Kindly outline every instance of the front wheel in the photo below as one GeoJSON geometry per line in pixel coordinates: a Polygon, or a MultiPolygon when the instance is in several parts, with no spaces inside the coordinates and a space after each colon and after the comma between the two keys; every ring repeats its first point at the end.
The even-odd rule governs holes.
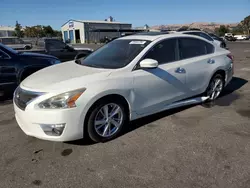
{"type": "Polygon", "coordinates": [[[206,100],[210,101],[214,101],[221,93],[224,87],[224,80],[222,75],[220,74],[216,74],[211,80],[208,87],[206,91],[206,96],[210,97],[206,100]]]}
{"type": "Polygon", "coordinates": [[[118,136],[124,126],[125,122],[127,122],[128,116],[125,109],[124,104],[117,100],[111,100],[109,101],[101,102],[95,106],[91,112],[87,122],[87,129],[89,136],[93,141],[98,142],[105,142],[110,140],[113,139],[118,136]]]}

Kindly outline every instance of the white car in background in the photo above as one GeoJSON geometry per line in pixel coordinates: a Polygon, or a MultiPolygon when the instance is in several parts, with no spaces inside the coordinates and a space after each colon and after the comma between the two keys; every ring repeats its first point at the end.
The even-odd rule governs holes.
{"type": "Polygon", "coordinates": [[[247,38],[247,36],[245,35],[235,35],[233,36],[237,39],[235,40],[246,40],[247,38]]]}
{"type": "Polygon", "coordinates": [[[212,36],[205,32],[197,30],[188,30],[186,31],[180,31],[179,33],[194,35],[199,36],[213,43],[214,44],[223,48],[226,48],[226,44],[225,41],[219,38],[214,38],[214,36],[212,36]]]}
{"type": "Polygon", "coordinates": [[[233,60],[229,51],[219,47],[200,37],[182,34],[149,33],[147,34],[138,34],[119,38],[107,44],[95,51],[84,59],[58,64],[41,70],[33,74],[24,80],[16,90],[14,94],[14,107],[16,119],[21,129],[28,135],[46,140],[57,141],[68,141],[83,138],[86,133],[91,139],[97,142],[105,142],[118,136],[124,127],[128,126],[127,122],[165,110],[186,105],[215,100],[230,81],[233,74],[233,60]]]}

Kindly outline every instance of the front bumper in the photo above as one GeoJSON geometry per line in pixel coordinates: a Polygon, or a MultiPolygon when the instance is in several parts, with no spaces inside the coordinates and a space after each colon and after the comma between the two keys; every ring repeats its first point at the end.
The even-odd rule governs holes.
{"type": "Polygon", "coordinates": [[[54,109],[50,110],[26,108],[25,112],[22,110],[14,103],[15,118],[18,124],[25,134],[41,139],[45,140],[56,141],[70,141],[79,139],[83,138],[83,131],[84,117],[81,113],[82,111],[77,108],[65,109],[60,109],[56,110],[54,109]],[[65,128],[60,136],[51,136],[47,135],[41,127],[40,124],[65,124],[65,128]]]}

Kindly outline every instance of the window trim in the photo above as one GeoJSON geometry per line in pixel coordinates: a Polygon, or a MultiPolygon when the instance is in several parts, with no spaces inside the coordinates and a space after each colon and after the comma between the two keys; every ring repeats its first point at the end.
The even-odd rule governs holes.
{"type": "Polygon", "coordinates": [[[0,53],[1,52],[7,56],[9,58],[3,58],[6,59],[11,59],[11,56],[5,52],[0,49],[0,53]]]}
{"type": "MultiPolygon", "coordinates": [[[[205,35],[209,38],[212,40],[205,39],[212,42],[215,40],[212,38],[212,37],[205,33],[201,32],[200,33],[204,35],[205,35]]],[[[201,35],[201,37],[202,37],[202,36],[201,35]]],[[[203,38],[204,38],[204,37],[203,36],[203,38]]]]}
{"type": "Polygon", "coordinates": [[[164,41],[170,40],[173,39],[177,40],[174,42],[176,42],[175,51],[176,59],[175,61],[167,62],[159,64],[160,65],[162,65],[175,62],[180,60],[179,49],[179,45],[178,38],[180,37],[173,37],[171,38],[166,38],[161,40],[157,42],[151,47],[148,49],[146,53],[144,53],[144,54],[138,61],[132,70],[133,71],[139,70],[143,68],[140,67],[140,63],[144,58],[150,50],[160,43],[164,41]]]}
{"type": "Polygon", "coordinates": [[[183,34],[187,34],[197,36],[207,40],[213,42],[214,40],[212,37],[207,34],[203,32],[198,31],[200,32],[189,31],[191,32],[186,32],[183,34]],[[201,36],[201,34],[207,35],[209,39],[210,38],[212,40],[208,40],[207,38],[201,36]],[[199,35],[194,34],[196,33],[199,35]]]}
{"type": "Polygon", "coordinates": [[[190,37],[179,37],[178,40],[179,57],[180,62],[182,60],[183,60],[195,58],[199,57],[213,54],[215,51],[215,47],[211,44],[208,42],[207,41],[196,38],[190,37]],[[211,53],[207,53],[207,46],[205,46],[205,50],[206,54],[195,56],[187,58],[185,58],[181,59],[180,50],[181,49],[179,40],[181,39],[191,39],[198,40],[213,46],[213,52],[211,53]]]}

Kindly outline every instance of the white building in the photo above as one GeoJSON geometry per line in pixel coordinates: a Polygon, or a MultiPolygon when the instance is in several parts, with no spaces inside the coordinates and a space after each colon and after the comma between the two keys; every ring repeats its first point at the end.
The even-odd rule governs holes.
{"type": "Polygon", "coordinates": [[[15,28],[14,27],[6,26],[1,26],[0,24],[0,37],[9,37],[13,36],[15,32],[15,28]]]}
{"type": "Polygon", "coordinates": [[[70,20],[66,22],[66,23],[62,25],[61,29],[64,41],[70,41],[70,43],[99,43],[101,39],[102,39],[106,37],[112,38],[113,37],[118,37],[120,34],[119,30],[130,30],[132,26],[132,24],[123,23],[117,22],[112,21],[111,19],[107,19],[107,21],[98,21],[78,20],[70,20]]]}

